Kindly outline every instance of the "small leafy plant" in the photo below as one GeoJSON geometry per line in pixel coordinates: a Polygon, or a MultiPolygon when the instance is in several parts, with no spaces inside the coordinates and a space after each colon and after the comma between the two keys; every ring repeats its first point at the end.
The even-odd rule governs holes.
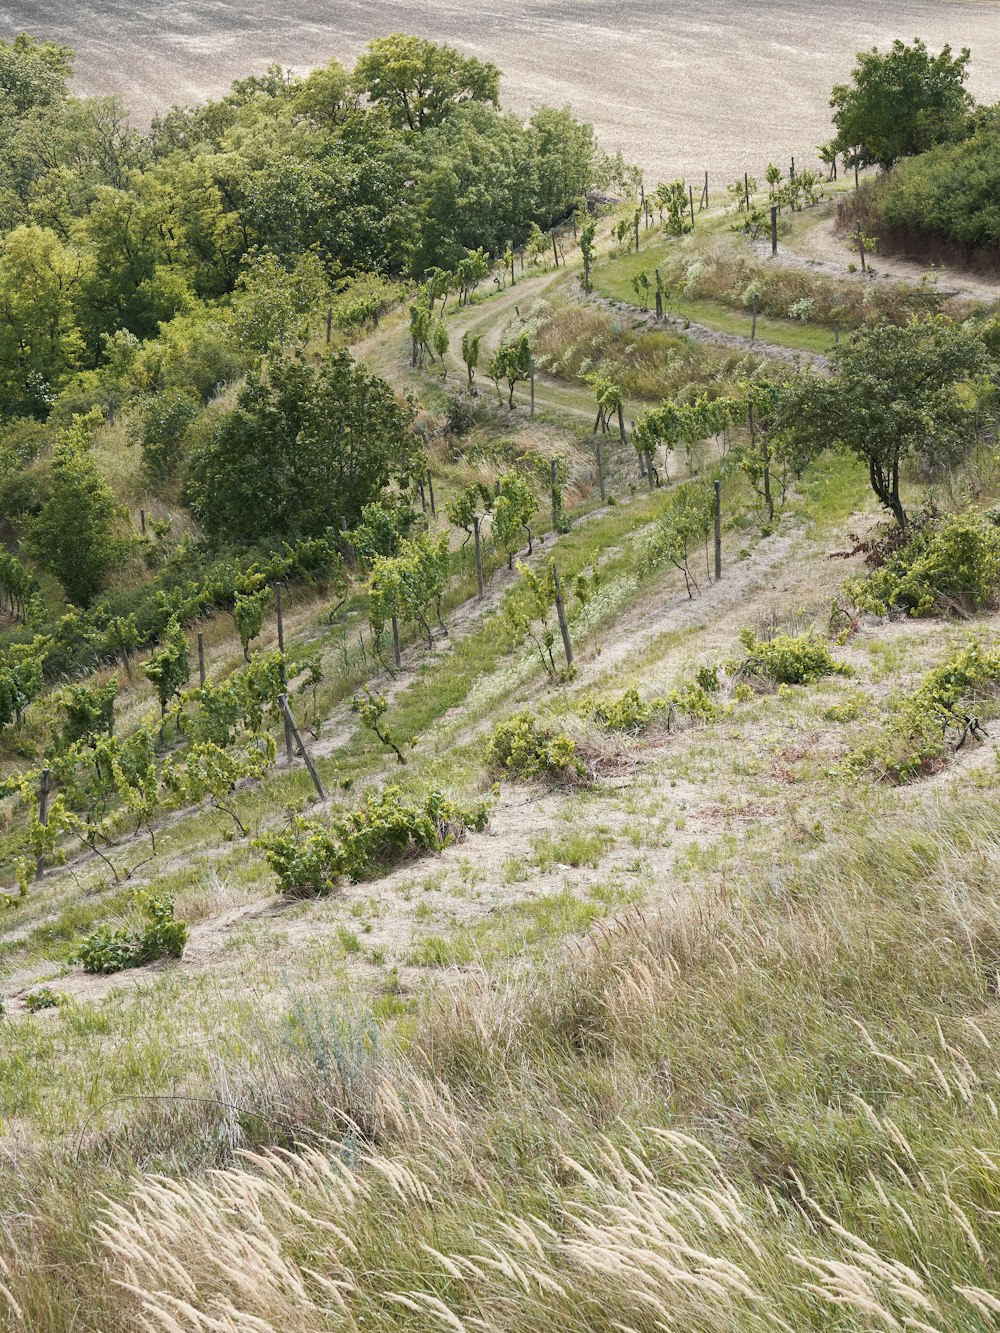
{"type": "Polygon", "coordinates": [[[809,684],[830,675],[850,675],[850,667],[835,661],[826,642],[813,632],[795,636],[781,630],[769,639],[759,639],[750,628],[740,632],[740,642],[746,655],[730,664],[730,670],[745,681],[755,680],[768,685],[798,685],[809,684]]]}
{"type": "Polygon", "coordinates": [[[68,997],[63,993],[54,991],[49,986],[43,986],[34,991],[28,993],[24,998],[25,1007],[32,1013],[59,1007],[68,1002],[68,997]]]}
{"type": "Polygon", "coordinates": [[[965,613],[979,609],[997,595],[1000,585],[1000,526],[986,513],[973,509],[920,528],[911,539],[864,579],[847,580],[844,590],[860,611],[882,616],[901,611],[917,617],[952,611],[965,613]]]}
{"type": "Polygon", "coordinates": [[[494,728],[487,746],[487,764],[505,774],[522,778],[546,777],[561,782],[577,782],[586,777],[586,768],[577,754],[574,740],[565,733],[555,732],[529,711],[524,710],[497,724],[494,728]]]}
{"type": "Polygon", "coordinates": [[[406,763],[405,757],[393,734],[381,722],[388,708],[388,702],[382,694],[371,690],[366,684],[363,688],[363,693],[354,697],[352,701],[352,712],[359,715],[362,725],[371,730],[383,745],[392,750],[401,766],[406,763]]]}
{"type": "Polygon", "coordinates": [[[187,923],[174,917],[174,904],[172,896],[142,891],[136,894],[136,902],[144,917],[144,925],[136,931],[123,927],[116,930],[106,925],[93,932],[78,947],[71,961],[79,962],[86,973],[109,974],[143,965],[166,956],[177,958],[181,956],[188,938],[187,923]]]}
{"type": "Polygon", "coordinates": [[[250,643],[259,636],[262,631],[265,617],[272,595],[271,588],[265,585],[253,591],[235,593],[233,614],[245,661],[250,661],[249,649],[250,643]]]}
{"type": "Polygon", "coordinates": [[[720,686],[717,668],[705,666],[699,669],[694,678],[684,683],[668,695],[643,700],[635,686],[631,687],[617,698],[610,696],[585,696],[580,705],[581,714],[589,718],[608,731],[637,735],[656,722],[661,721],[669,732],[681,716],[706,722],[716,721],[720,712],[718,697],[720,686]]]}
{"type": "Polygon", "coordinates": [[[982,740],[986,735],[981,719],[987,708],[992,709],[1000,692],[1000,648],[988,650],[974,640],[927,674],[916,691],[893,700],[892,716],[875,737],[849,754],[846,767],[849,773],[865,773],[900,785],[939,770],[949,756],[971,740],[982,740]]]}
{"type": "Polygon", "coordinates": [[[633,686],[628,689],[618,699],[608,695],[600,696],[587,696],[581,701],[580,710],[583,715],[590,718],[607,731],[638,734],[657,720],[665,717],[669,728],[670,716],[670,702],[665,698],[659,697],[644,701],[641,697],[637,688],[633,686]]]}
{"type": "Polygon", "coordinates": [[[373,878],[400,860],[420,852],[438,852],[464,837],[469,828],[481,832],[489,820],[489,802],[463,807],[434,787],[420,797],[407,799],[398,786],[389,786],[367,793],[360,806],[334,818],[328,825],[294,816],[287,833],[266,835],[257,840],[277,878],[277,890],[294,896],[327,896],[344,880],[353,882],[373,878]]]}

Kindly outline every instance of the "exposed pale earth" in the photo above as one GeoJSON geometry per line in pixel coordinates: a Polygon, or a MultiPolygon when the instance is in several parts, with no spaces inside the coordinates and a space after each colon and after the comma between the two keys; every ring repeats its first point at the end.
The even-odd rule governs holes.
{"type": "Polygon", "coordinates": [[[121,0],[8,0],[0,5],[0,36],[26,30],[66,43],[78,51],[76,92],[120,93],[143,121],[173,102],[190,103],[223,91],[233,79],[278,63],[302,72],[334,55],[349,63],[373,36],[401,30],[446,42],[499,65],[504,72],[503,97],[522,114],[541,104],[570,104],[576,113],[593,121],[604,143],[643,165],[654,177],[710,171],[717,184],[743,170],[761,171],[767,160],[810,159],[815,145],[829,137],[829,86],[848,74],[856,50],[921,35],[933,48],[947,42],[974,50],[970,89],[980,101],[1000,100],[1000,5],[947,0],[819,3],[779,0],[750,5],[724,0],[641,0],[629,5],[608,0],[516,0],[502,8],[482,0],[459,6],[443,0],[377,0],[198,0],[133,3],[121,0]]]}

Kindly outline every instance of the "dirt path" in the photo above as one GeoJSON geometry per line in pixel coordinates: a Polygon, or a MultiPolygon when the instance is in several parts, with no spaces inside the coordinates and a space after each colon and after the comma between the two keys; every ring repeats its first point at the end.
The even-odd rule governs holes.
{"type": "MultiPolygon", "coordinates": [[[[864,284],[873,280],[858,272],[851,272],[849,265],[858,261],[847,249],[844,236],[837,232],[833,208],[827,207],[817,211],[817,216],[797,219],[793,235],[779,247],[779,255],[772,258],[769,240],[756,241],[753,249],[759,258],[786,267],[823,274],[838,279],[864,284]]],[[[991,278],[943,267],[933,268],[893,256],[875,254],[873,261],[876,276],[874,281],[885,280],[901,281],[916,287],[932,285],[943,295],[971,302],[992,302],[1000,300],[1000,277],[991,278]]]]}

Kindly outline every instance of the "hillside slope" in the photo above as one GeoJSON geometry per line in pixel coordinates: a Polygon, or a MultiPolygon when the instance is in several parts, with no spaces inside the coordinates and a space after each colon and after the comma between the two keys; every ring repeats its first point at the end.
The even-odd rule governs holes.
{"type": "MultiPolygon", "coordinates": [[[[988,690],[978,705],[983,727],[943,748],[916,782],[878,780],[900,700],[972,639],[995,651],[1000,623],[994,601],[960,619],[855,617],[841,591],[863,558],[830,559],[879,518],[862,469],[842,455],[824,454],[792,486],[773,524],[738,473],[725,480],[722,579],[712,577],[710,550],[692,552],[688,575],[651,555],[653,539],[690,474],[709,475],[728,445],[720,436],[672,464],[671,484],[649,492],[632,450],[602,436],[608,503],[597,497],[591,390],[571,376],[540,376],[531,419],[522,385],[512,412],[482,382],[468,433],[447,433],[438,365],[413,371],[403,315],[386,319],[355,351],[422,399],[439,510],[472,475],[490,481],[508,456],[568,459],[565,532],[544,519],[527,564],[540,574],[554,556],[566,590],[576,671],[565,674],[512,625],[525,580],[492,551],[482,600],[468,560],[445,597],[446,636],[404,642],[400,670],[376,656],[360,600],[300,588],[285,609],[289,651],[319,653],[322,681],[293,702],[328,797],[318,801],[301,762],[279,763],[220,807],[181,808],[155,820],[155,848],[144,833],[47,869],[4,923],[3,1141],[18,1167],[3,1194],[10,1234],[0,1292],[11,1329],[353,1329],[992,1329],[999,1309],[996,1238],[997,991],[998,739],[988,690]],[[437,787],[459,802],[489,801],[487,828],[316,897],[280,893],[256,837],[280,831],[295,810],[321,821],[358,806],[360,795],[398,782],[407,795],[437,787]],[[108,975],[86,974],[70,956],[93,925],[132,914],[143,886],[170,893],[191,934],[182,957],[108,975]],[[528,709],[536,727],[570,739],[580,763],[522,779],[487,754],[496,724],[528,709]],[[830,658],[806,684],[759,664],[782,635],[812,634],[830,658]],[[384,695],[405,766],[362,724],[349,702],[363,682],[384,695]],[[42,986],[60,1002],[31,1013],[42,986]],[[64,1208],[68,1175],[79,1183],[73,1210],[64,1208]],[[634,689],[618,730],[607,722],[634,689]]],[[[454,349],[467,328],[495,343],[514,309],[544,298],[556,313],[577,276],[540,273],[453,315],[448,379],[460,376],[454,349]]],[[[962,480],[908,481],[909,496],[946,502],[967,482],[985,506],[999,490],[996,456],[984,447],[962,480]]],[[[225,679],[242,659],[230,616],[204,622],[209,679],[225,679]]],[[[153,693],[137,673],[121,680],[120,727],[147,710],[153,693]]]]}

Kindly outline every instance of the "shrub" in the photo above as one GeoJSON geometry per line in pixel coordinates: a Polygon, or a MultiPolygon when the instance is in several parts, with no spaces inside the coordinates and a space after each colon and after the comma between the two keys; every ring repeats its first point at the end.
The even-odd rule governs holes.
{"type": "Polygon", "coordinates": [[[586,696],[581,703],[581,712],[608,731],[638,734],[656,721],[663,720],[669,732],[681,715],[707,722],[716,721],[721,707],[715,697],[719,691],[718,668],[701,667],[693,680],[685,682],[668,695],[643,701],[636,687],[631,687],[616,699],[610,696],[586,696]]]}
{"type": "Polygon", "coordinates": [[[637,734],[666,713],[669,727],[670,713],[669,700],[662,698],[655,698],[647,702],[642,700],[636,687],[631,687],[616,699],[610,696],[587,697],[581,703],[581,712],[609,731],[637,734]]]}
{"type": "Polygon", "coordinates": [[[27,994],[24,999],[25,1007],[32,1013],[58,1007],[66,1003],[68,998],[65,994],[53,991],[49,986],[43,986],[34,991],[27,994]]]}
{"type": "Polygon", "coordinates": [[[75,951],[71,961],[79,962],[87,973],[108,974],[141,966],[156,959],[167,956],[180,958],[188,938],[188,928],[184,922],[175,918],[172,896],[140,891],[135,897],[146,921],[141,930],[130,930],[124,927],[114,930],[109,926],[102,926],[86,938],[75,951]]]}
{"type": "Polygon", "coordinates": [[[150,397],[145,404],[138,433],[144,464],[151,477],[158,481],[164,481],[174,476],[183,460],[185,442],[188,430],[198,413],[198,403],[189,391],[173,389],[150,397]]]}
{"type": "Polygon", "coordinates": [[[987,110],[976,132],[959,144],[942,144],[898,164],[893,171],[863,184],[857,196],[848,196],[840,203],[839,220],[845,229],[859,222],[878,236],[881,250],[965,266],[972,264],[995,267],[1000,253],[1000,218],[996,206],[1000,172],[995,114],[987,110]]]}
{"type": "Polygon", "coordinates": [[[769,640],[758,639],[750,628],[740,632],[740,642],[745,651],[745,657],[732,663],[731,671],[745,679],[756,679],[775,685],[810,684],[826,676],[834,674],[849,675],[850,668],[834,660],[826,643],[815,632],[794,636],[782,631],[769,640]]]}
{"type": "Polygon", "coordinates": [[[255,591],[243,592],[236,591],[233,614],[245,661],[250,662],[249,644],[260,635],[272,593],[271,587],[265,584],[255,591]]]}
{"type": "Polygon", "coordinates": [[[50,493],[38,513],[23,523],[24,548],[39,565],[59,578],[70,601],[88,607],[105,585],[111,571],[124,565],[135,546],[134,540],[127,532],[127,515],[91,455],[91,439],[101,420],[97,410],[84,417],[75,417],[72,426],[61,434],[52,456],[50,493]]]}
{"type": "Polygon", "coordinates": [[[185,635],[177,618],[173,618],[168,625],[162,642],[151,654],[149,660],[143,667],[143,671],[156,690],[161,709],[161,714],[165,715],[168,705],[180,692],[190,675],[190,669],[185,635]]]}
{"type": "Polygon", "coordinates": [[[974,640],[927,674],[916,691],[893,701],[892,717],[876,738],[853,751],[846,764],[849,772],[865,772],[901,785],[939,769],[948,754],[960,748],[969,738],[982,739],[985,735],[979,718],[984,704],[1000,693],[1000,648],[986,650],[974,640]]]}
{"type": "Polygon", "coordinates": [[[488,823],[489,807],[485,801],[473,806],[460,806],[434,787],[416,799],[406,799],[398,786],[387,786],[376,792],[369,792],[360,806],[334,818],[329,825],[294,817],[288,834],[265,835],[254,843],[263,850],[277,879],[278,890],[295,896],[327,896],[342,880],[357,881],[374,877],[394,863],[420,851],[437,852],[463,838],[469,828],[481,831],[488,823]]]}
{"type": "Polygon", "coordinates": [[[914,616],[924,616],[951,609],[976,610],[992,598],[1000,587],[1000,528],[979,510],[952,515],[938,525],[924,528],[865,579],[847,580],[845,590],[860,610],[884,617],[895,611],[905,611],[914,616]]]}
{"type": "Polygon", "coordinates": [[[547,777],[561,781],[575,781],[586,777],[585,766],[577,755],[574,740],[565,733],[557,733],[541,722],[529,711],[521,711],[494,726],[487,748],[487,763],[505,774],[523,778],[547,777]]]}
{"type": "Polygon", "coordinates": [[[66,687],[61,697],[61,701],[66,712],[66,720],[62,729],[61,742],[66,749],[77,743],[91,745],[96,737],[103,734],[113,734],[114,707],[119,689],[119,680],[115,676],[103,686],[71,685],[66,687]]]}

